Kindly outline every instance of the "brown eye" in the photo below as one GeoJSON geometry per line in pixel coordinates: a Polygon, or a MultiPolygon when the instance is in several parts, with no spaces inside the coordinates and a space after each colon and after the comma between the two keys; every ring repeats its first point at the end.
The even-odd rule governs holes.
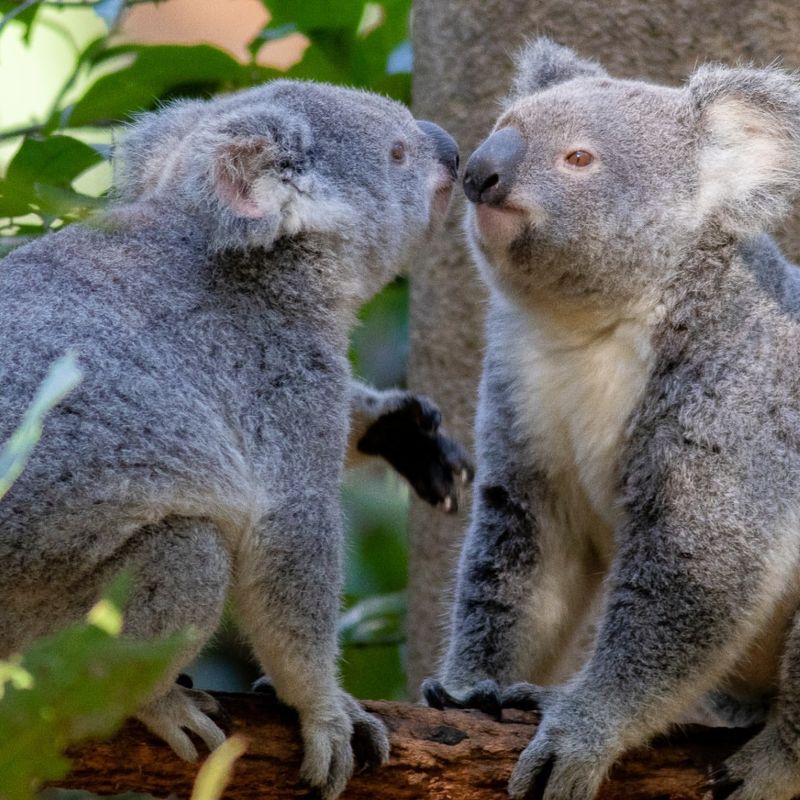
{"type": "Polygon", "coordinates": [[[584,167],[589,165],[594,161],[594,157],[590,152],[583,150],[576,150],[567,155],[565,159],[566,163],[578,167],[584,167]]]}
{"type": "Polygon", "coordinates": [[[406,151],[405,145],[401,142],[395,142],[392,147],[390,153],[392,160],[398,163],[402,163],[405,159],[406,151]]]}

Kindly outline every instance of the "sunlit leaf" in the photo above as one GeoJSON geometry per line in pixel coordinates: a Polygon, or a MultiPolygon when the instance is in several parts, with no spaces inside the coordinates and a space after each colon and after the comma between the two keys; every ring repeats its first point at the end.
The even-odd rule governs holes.
{"type": "Polygon", "coordinates": [[[245,753],[248,745],[247,739],[240,735],[232,735],[224,743],[211,753],[202,766],[196,777],[191,800],[219,800],[231,777],[236,760],[245,753]]]}
{"type": "Polygon", "coordinates": [[[0,499],[4,496],[12,484],[21,473],[41,435],[43,420],[46,413],[77,385],[81,378],[81,372],[78,367],[74,353],[69,352],[52,365],[46,377],[39,387],[18,428],[0,452],[0,499]]]}
{"type": "Polygon", "coordinates": [[[186,636],[177,635],[155,642],[136,641],[113,635],[94,624],[85,621],[31,644],[16,662],[31,678],[24,685],[7,683],[0,707],[0,799],[5,800],[34,800],[36,790],[42,783],[63,777],[69,769],[69,761],[62,755],[68,746],[92,737],[109,736],[138,707],[160,678],[165,668],[187,644],[186,636]]]}
{"type": "Polygon", "coordinates": [[[122,45],[103,52],[103,60],[124,55],[131,57],[131,62],[122,68],[99,78],[73,106],[68,118],[69,126],[79,126],[126,120],[132,113],[152,108],[159,102],[170,96],[207,96],[217,91],[234,89],[264,80],[275,75],[275,71],[259,67],[242,65],[231,56],[219,49],[209,45],[178,46],[170,45],[122,45]]]}

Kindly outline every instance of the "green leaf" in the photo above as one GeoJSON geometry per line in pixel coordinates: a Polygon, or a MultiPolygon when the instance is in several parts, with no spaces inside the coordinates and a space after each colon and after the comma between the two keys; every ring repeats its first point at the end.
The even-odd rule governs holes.
{"type": "Polygon", "coordinates": [[[405,592],[395,592],[393,593],[369,597],[357,603],[345,612],[340,619],[339,632],[343,645],[396,643],[404,639],[403,631],[407,605],[405,592]]]}
{"type": "Polygon", "coordinates": [[[63,201],[65,193],[72,192],[73,196],[67,206],[82,196],[71,191],[71,182],[85,171],[103,160],[102,155],[94,148],[69,136],[55,135],[43,139],[26,138],[10,163],[4,178],[0,183],[0,216],[10,217],[21,216],[30,212],[32,206],[37,207],[43,202],[48,206],[42,195],[52,189],[63,201]]]}
{"type": "Polygon", "coordinates": [[[33,25],[40,7],[40,3],[35,3],[19,13],[13,13],[21,4],[21,0],[3,0],[0,3],[0,13],[4,16],[9,13],[13,14],[13,21],[23,24],[25,28],[23,39],[26,44],[29,43],[33,25]]]}
{"type": "Polygon", "coordinates": [[[31,676],[29,681],[7,683],[0,707],[0,797],[4,800],[34,800],[36,790],[42,783],[62,778],[69,770],[69,761],[62,755],[66,747],[88,738],[109,736],[133,713],[157,683],[166,667],[187,644],[187,636],[177,635],[155,642],[136,641],[113,635],[96,624],[84,622],[34,642],[14,664],[31,676]]]}
{"type": "Polygon", "coordinates": [[[21,473],[41,435],[44,415],[78,384],[82,376],[77,366],[74,353],[69,352],[53,364],[44,380],[40,385],[18,428],[0,452],[0,499],[4,496],[15,480],[21,473]]]}
{"type": "Polygon", "coordinates": [[[66,124],[75,127],[123,120],[135,112],[150,109],[170,95],[206,96],[216,91],[233,89],[273,77],[278,73],[265,68],[245,66],[223,51],[209,45],[182,46],[164,45],[124,45],[105,50],[94,64],[118,56],[131,56],[133,62],[98,79],[68,113],[66,124]]]}
{"type": "Polygon", "coordinates": [[[327,0],[305,0],[301,4],[295,0],[266,0],[265,4],[271,14],[270,27],[275,27],[287,24],[295,24],[297,28],[305,32],[316,30],[333,29],[346,29],[355,32],[364,12],[365,0],[338,0],[334,4],[327,0]]]}

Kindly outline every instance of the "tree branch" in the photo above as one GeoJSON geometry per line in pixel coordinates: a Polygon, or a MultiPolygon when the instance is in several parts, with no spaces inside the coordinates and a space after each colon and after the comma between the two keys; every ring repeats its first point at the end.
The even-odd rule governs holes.
{"type": "MultiPolygon", "coordinates": [[[[377,798],[441,800],[497,800],[506,797],[505,786],[516,759],[535,731],[535,715],[510,711],[500,723],[478,712],[441,711],[408,704],[367,701],[366,707],[385,721],[392,735],[392,757],[389,764],[380,770],[354,776],[342,800],[373,800],[377,798]]],[[[598,800],[704,800],[703,785],[711,765],[717,765],[740,745],[753,731],[691,727],[685,733],[654,743],[653,747],[628,755],[613,772],[598,800]]],[[[294,714],[265,696],[250,694],[217,694],[230,718],[227,730],[245,735],[250,742],[247,754],[238,762],[225,800],[272,800],[308,796],[297,780],[301,751],[294,714]]],[[[71,776],[57,785],[67,788],[81,788],[101,793],[147,792],[159,797],[189,797],[197,767],[180,761],[164,743],[154,738],[137,723],[130,721],[112,741],[87,745],[71,754],[75,760],[71,776]]]]}

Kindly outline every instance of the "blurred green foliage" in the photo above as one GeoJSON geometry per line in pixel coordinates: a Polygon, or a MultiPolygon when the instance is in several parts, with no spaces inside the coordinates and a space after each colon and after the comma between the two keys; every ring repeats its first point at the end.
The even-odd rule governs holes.
{"type": "MultiPolygon", "coordinates": [[[[149,45],[119,42],[112,38],[127,7],[147,0],[0,0],[0,29],[22,26],[26,41],[33,38],[46,13],[56,9],[65,22],[76,8],[91,8],[104,23],[106,32],[81,48],[43,114],[21,128],[0,130],[0,143],[14,143],[16,148],[0,181],[0,255],[30,239],[85,217],[104,200],[78,187],[84,177],[111,158],[110,133],[138,112],[153,109],[174,97],[204,97],[245,87],[279,76],[319,80],[371,89],[408,103],[410,92],[411,48],[407,38],[411,0],[302,0],[264,0],[272,18],[249,44],[250,62],[243,63],[211,45],[149,45]],[[257,64],[256,55],[263,44],[299,31],[310,41],[302,59],[285,73],[257,64]]],[[[342,493],[349,523],[342,668],[344,683],[356,696],[398,698],[404,694],[402,650],[405,605],[407,489],[401,480],[380,470],[354,473],[348,477],[342,493]]],[[[406,282],[399,279],[363,309],[351,352],[355,372],[379,387],[404,383],[408,300],[406,282]]],[[[198,686],[243,690],[259,672],[236,631],[234,610],[212,646],[190,670],[198,686]]],[[[13,64],[0,64],[0,69],[13,69],[13,64]]]]}
{"type": "Polygon", "coordinates": [[[69,760],[62,755],[67,746],[91,738],[111,735],[151,691],[167,665],[187,643],[187,635],[178,635],[155,642],[133,641],[119,635],[122,623],[121,609],[126,593],[125,578],[115,582],[107,594],[90,612],[86,621],[66,628],[53,635],[36,641],[20,655],[0,664],[0,796],[4,800],[33,800],[42,783],[63,777],[69,771],[69,760]]]}

